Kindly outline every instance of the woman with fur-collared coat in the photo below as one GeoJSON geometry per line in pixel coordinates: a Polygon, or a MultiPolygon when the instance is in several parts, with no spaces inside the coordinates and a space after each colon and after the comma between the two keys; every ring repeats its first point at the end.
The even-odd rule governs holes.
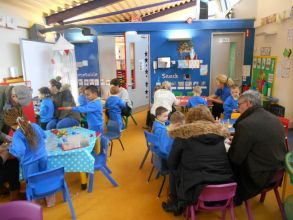
{"type": "Polygon", "coordinates": [[[224,141],[229,135],[229,131],[220,124],[215,121],[208,108],[202,104],[189,110],[186,120],[187,124],[169,132],[170,136],[175,139],[168,160],[168,165],[171,170],[170,179],[170,200],[162,205],[165,211],[177,213],[189,204],[196,202],[204,186],[208,184],[215,184],[233,182],[233,175],[225,149],[224,141]]]}

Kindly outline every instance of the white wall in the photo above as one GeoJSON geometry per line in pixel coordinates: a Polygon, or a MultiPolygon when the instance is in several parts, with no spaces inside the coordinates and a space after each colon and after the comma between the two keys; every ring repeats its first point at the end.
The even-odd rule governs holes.
{"type": "Polygon", "coordinates": [[[258,1],[254,0],[241,0],[241,1],[234,5],[233,8],[233,18],[248,19],[255,18],[257,17],[258,1]]]}
{"type": "MultiPolygon", "coordinates": [[[[261,33],[276,33],[275,35],[267,36],[263,35],[255,37],[254,55],[260,55],[260,47],[271,47],[271,55],[279,57],[277,67],[283,58],[282,52],[285,48],[289,48],[293,49],[293,42],[288,42],[287,37],[288,29],[293,27],[293,17],[286,19],[282,21],[278,18],[278,23],[260,26],[260,22],[261,18],[271,15],[275,13],[281,13],[285,10],[291,9],[292,5],[292,0],[283,0],[279,1],[271,0],[258,0],[257,16],[256,29],[256,34],[261,33]]],[[[281,78],[278,74],[275,81],[274,96],[279,98],[279,104],[285,106],[286,109],[285,116],[290,119],[291,122],[293,122],[293,104],[291,96],[293,92],[293,55],[291,55],[291,64],[290,69],[289,78],[281,78]]]]}
{"type": "MultiPolygon", "coordinates": [[[[32,24],[36,23],[43,24],[43,21],[41,16],[32,15],[29,11],[19,8],[11,6],[11,5],[0,2],[0,15],[10,16],[16,19],[17,24],[18,28],[14,29],[8,29],[0,26],[0,49],[1,53],[0,64],[0,82],[4,77],[8,77],[9,71],[9,67],[13,66],[17,67],[20,74],[22,73],[21,59],[19,43],[19,39],[23,38],[27,40],[29,36],[28,29],[32,24]]],[[[55,34],[49,32],[46,36],[46,41],[51,42],[55,42],[55,34]]]]}

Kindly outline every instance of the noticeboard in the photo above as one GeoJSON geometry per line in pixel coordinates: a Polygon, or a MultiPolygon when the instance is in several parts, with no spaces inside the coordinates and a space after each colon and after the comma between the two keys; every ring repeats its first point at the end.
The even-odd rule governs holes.
{"type": "Polygon", "coordinates": [[[273,95],[274,87],[274,83],[276,76],[276,71],[277,57],[273,56],[254,56],[253,61],[253,66],[252,79],[251,84],[253,89],[257,90],[265,96],[271,96],[273,95]]]}

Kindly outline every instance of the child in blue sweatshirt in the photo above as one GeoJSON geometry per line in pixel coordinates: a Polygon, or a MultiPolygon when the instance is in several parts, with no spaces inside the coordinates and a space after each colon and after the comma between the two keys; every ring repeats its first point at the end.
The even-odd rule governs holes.
{"type": "Polygon", "coordinates": [[[83,86],[79,88],[79,93],[78,102],[80,106],[86,105],[88,102],[88,100],[85,94],[85,90],[86,88],[87,87],[83,86]]]}
{"type": "Polygon", "coordinates": [[[111,96],[109,96],[106,100],[105,107],[107,108],[107,112],[110,120],[116,121],[119,123],[120,129],[121,131],[124,127],[121,114],[123,108],[126,108],[126,105],[124,101],[118,96],[119,92],[120,92],[119,87],[113,86],[110,88],[110,92],[111,96]]]}
{"type": "Polygon", "coordinates": [[[195,86],[193,89],[194,96],[188,100],[187,106],[188,108],[192,108],[200,104],[202,104],[208,107],[208,105],[207,101],[203,98],[201,96],[202,90],[200,86],[195,86]]]}
{"type": "Polygon", "coordinates": [[[73,107],[63,107],[62,110],[71,110],[75,112],[84,113],[86,113],[86,116],[88,124],[89,129],[95,131],[102,133],[103,133],[104,129],[103,108],[101,100],[98,96],[98,87],[93,85],[92,85],[85,87],[85,94],[87,98],[90,101],[86,104],[81,106],[73,107]]]}
{"type": "Polygon", "coordinates": [[[226,100],[224,103],[223,107],[224,109],[224,119],[230,119],[233,112],[237,112],[238,110],[238,102],[239,94],[240,92],[238,87],[234,85],[230,88],[231,92],[231,94],[226,100]]]}
{"type": "MultiPolygon", "coordinates": [[[[153,132],[157,137],[158,135],[158,140],[159,142],[155,148],[155,152],[159,155],[164,159],[167,160],[173,144],[173,140],[168,134],[168,130],[166,126],[168,122],[168,110],[161,106],[156,109],[156,117],[155,121],[153,125],[153,132]]],[[[180,112],[177,111],[172,114],[170,118],[170,122],[171,122],[169,126],[170,129],[174,129],[183,124],[184,124],[184,115],[180,112]]]]}
{"type": "Polygon", "coordinates": [[[40,124],[42,128],[42,129],[46,130],[46,125],[47,127],[48,122],[52,120],[54,116],[54,106],[53,102],[51,98],[51,93],[48,87],[43,87],[39,89],[39,96],[42,101],[41,102],[38,114],[40,118],[40,124]]]}
{"type": "MultiPolygon", "coordinates": [[[[17,108],[12,108],[6,112],[4,116],[4,122],[14,130],[15,130],[12,139],[11,145],[9,148],[9,153],[16,157],[19,161],[23,171],[23,177],[26,179],[30,175],[39,172],[47,170],[47,153],[45,145],[45,140],[46,136],[44,132],[40,126],[34,123],[28,122],[19,112],[17,108]]],[[[47,205],[50,207],[54,205],[55,200],[54,193],[53,195],[46,197],[47,205]]]]}

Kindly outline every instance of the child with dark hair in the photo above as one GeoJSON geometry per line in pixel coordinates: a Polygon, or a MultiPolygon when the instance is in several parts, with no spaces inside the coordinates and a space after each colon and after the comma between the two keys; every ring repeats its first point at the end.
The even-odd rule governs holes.
{"type": "MultiPolygon", "coordinates": [[[[46,170],[47,168],[47,152],[45,146],[45,140],[46,136],[44,132],[39,125],[34,123],[30,123],[23,115],[19,113],[18,109],[13,107],[5,113],[4,118],[5,123],[11,127],[15,131],[12,140],[11,145],[9,148],[9,152],[18,159],[23,169],[24,178],[34,173],[46,170]],[[38,160],[38,166],[30,166],[29,164],[38,160]]],[[[54,198],[50,198],[49,204],[47,203],[48,206],[52,206],[54,203],[54,198]]],[[[18,170],[15,171],[18,175],[18,170]]],[[[15,175],[14,173],[10,175],[15,175]]]]}
{"type": "Polygon", "coordinates": [[[40,118],[40,124],[42,128],[42,129],[46,130],[46,127],[49,121],[51,121],[54,117],[54,106],[53,102],[51,98],[51,93],[48,87],[43,87],[39,89],[39,98],[42,100],[40,106],[38,114],[40,118]]]}
{"type": "Polygon", "coordinates": [[[164,107],[160,106],[156,108],[155,114],[156,118],[153,124],[153,132],[158,138],[158,142],[156,147],[155,148],[155,152],[159,155],[164,159],[167,159],[172,145],[173,141],[168,135],[168,131],[166,125],[168,120],[169,110],[164,107]]]}
{"type": "Polygon", "coordinates": [[[123,127],[122,114],[121,116],[122,108],[123,110],[126,106],[125,102],[118,96],[120,91],[119,88],[120,87],[113,86],[110,88],[110,92],[111,96],[109,96],[106,100],[105,107],[107,108],[107,112],[110,120],[117,121],[119,124],[121,130],[122,130],[124,126],[123,127]]]}
{"type": "Polygon", "coordinates": [[[86,116],[89,128],[91,130],[103,133],[104,129],[103,108],[101,100],[98,96],[98,87],[93,85],[92,85],[85,87],[85,94],[87,98],[89,101],[88,103],[82,106],[72,107],[65,107],[61,109],[64,110],[73,110],[71,111],[82,113],[86,113],[86,116]]]}

